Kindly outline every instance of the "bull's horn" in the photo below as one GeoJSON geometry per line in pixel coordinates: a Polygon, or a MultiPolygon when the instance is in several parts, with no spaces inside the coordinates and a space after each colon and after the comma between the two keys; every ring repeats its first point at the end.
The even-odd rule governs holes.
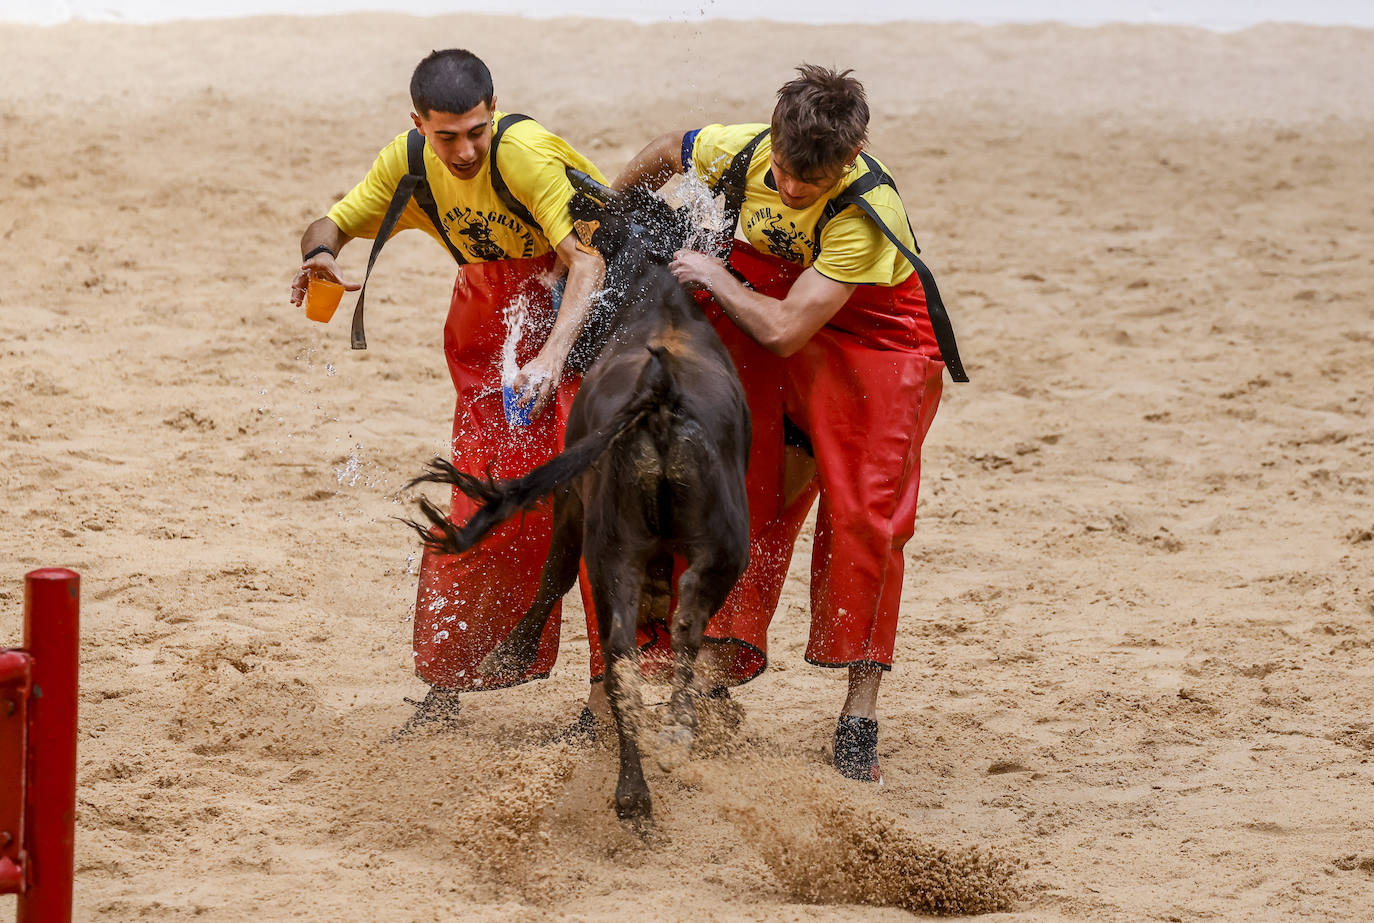
{"type": "Polygon", "coordinates": [[[604,204],[614,194],[614,190],[598,181],[587,173],[568,166],[566,172],[568,178],[574,189],[592,197],[604,204]]]}

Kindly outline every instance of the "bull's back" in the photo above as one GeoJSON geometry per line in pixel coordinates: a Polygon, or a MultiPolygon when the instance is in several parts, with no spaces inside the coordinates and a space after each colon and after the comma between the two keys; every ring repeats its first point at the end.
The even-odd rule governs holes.
{"type": "Polygon", "coordinates": [[[694,302],[683,294],[679,309],[644,316],[621,331],[584,378],[569,421],[570,439],[574,425],[589,432],[613,415],[630,395],[654,355],[657,351],[673,380],[682,416],[696,421],[717,443],[734,447],[740,445],[747,458],[749,430],[747,402],[731,357],[694,302]]]}
{"type": "Polygon", "coordinates": [[[702,520],[705,511],[715,511],[733,522],[736,508],[747,518],[744,479],[749,454],[750,430],[748,406],[732,359],[697,304],[660,266],[647,270],[662,277],[640,289],[644,299],[637,310],[627,311],[619,329],[584,378],[568,419],[567,440],[571,442],[606,425],[629,402],[638,398],[650,363],[659,362],[670,381],[663,405],[651,407],[634,427],[618,438],[596,468],[588,473],[587,493],[605,494],[604,501],[642,509],[646,523],[656,534],[702,520]]]}

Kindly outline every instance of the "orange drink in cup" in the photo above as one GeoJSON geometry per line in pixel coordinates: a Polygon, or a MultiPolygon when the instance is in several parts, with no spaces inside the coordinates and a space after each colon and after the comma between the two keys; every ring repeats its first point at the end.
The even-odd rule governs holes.
{"type": "Polygon", "coordinates": [[[305,301],[305,311],[308,319],[326,324],[330,321],[338,306],[344,291],[343,285],[321,278],[311,278],[308,284],[305,301]]]}

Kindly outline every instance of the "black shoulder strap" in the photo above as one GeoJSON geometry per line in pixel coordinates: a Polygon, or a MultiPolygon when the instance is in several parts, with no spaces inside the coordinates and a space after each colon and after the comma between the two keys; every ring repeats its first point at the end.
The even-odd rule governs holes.
{"type": "Polygon", "coordinates": [[[713,196],[724,194],[724,214],[726,226],[722,233],[723,245],[733,238],[746,195],[747,174],[754,154],[764,137],[769,134],[770,129],[765,129],[750,140],[734,157],[718,179],[711,191],[713,196]]]}
{"type": "Polygon", "coordinates": [[[526,115],[512,113],[504,116],[497,122],[497,128],[492,140],[489,154],[490,176],[493,189],[507,209],[524,223],[542,234],[543,230],[530,211],[514,197],[498,167],[497,154],[500,142],[506,131],[514,125],[532,118],[526,115]]]}
{"type": "Polygon", "coordinates": [[[416,129],[411,129],[407,139],[408,172],[400,179],[377,232],[369,257],[363,285],[359,292],[352,319],[351,342],[352,349],[366,349],[364,326],[364,298],[367,283],[381,249],[390,237],[401,214],[412,197],[431,220],[455,261],[461,265],[468,261],[449,238],[438,213],[436,204],[427,181],[423,158],[425,139],[416,129]]]}
{"type": "Polygon", "coordinates": [[[868,155],[861,153],[868,171],[827,204],[816,227],[814,239],[819,248],[821,232],[828,221],[848,206],[855,205],[869,217],[912,266],[922,285],[933,330],[945,365],[954,382],[965,382],[969,380],[960,360],[952,325],[932,273],[918,256],[919,247],[908,249],[880,217],[864,194],[881,185],[887,185],[896,190],[895,184],[875,160],[868,155]]]}
{"type": "Polygon", "coordinates": [[[424,137],[415,129],[411,129],[407,140],[408,174],[418,176],[420,180],[413,194],[416,203],[427,215],[456,262],[461,265],[468,261],[450,239],[439,214],[432,190],[429,185],[423,156],[425,147],[424,137]]]}
{"type": "MultiPolygon", "coordinates": [[[[894,192],[898,192],[895,182],[870,155],[860,151],[860,156],[868,171],[846,188],[844,192],[829,201],[816,225],[813,237],[816,247],[819,248],[821,233],[828,222],[851,204],[857,204],[858,200],[877,187],[883,185],[890,186],[894,192]]],[[[920,254],[920,249],[908,216],[908,227],[911,232],[915,253],[920,254]]],[[[885,225],[878,223],[886,230],[885,225]]]]}

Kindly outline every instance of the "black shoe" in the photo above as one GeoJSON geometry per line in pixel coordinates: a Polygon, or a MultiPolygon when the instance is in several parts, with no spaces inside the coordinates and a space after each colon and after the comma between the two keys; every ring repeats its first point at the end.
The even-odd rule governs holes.
{"type": "Polygon", "coordinates": [[[391,735],[391,739],[395,740],[420,730],[435,726],[444,731],[451,731],[457,729],[460,707],[459,692],[432,686],[423,700],[419,701],[406,697],[402,701],[415,706],[415,710],[405,723],[391,735]]]}
{"type": "Polygon", "coordinates": [[[590,708],[585,705],[578,717],[574,722],[553,735],[549,740],[550,743],[565,743],[579,745],[587,745],[596,741],[603,727],[590,708]]]}
{"type": "Polygon", "coordinates": [[[847,778],[868,782],[882,783],[882,776],[877,753],[877,736],[878,726],[876,720],[843,714],[840,718],[835,734],[833,763],[836,769],[847,778]]]}

